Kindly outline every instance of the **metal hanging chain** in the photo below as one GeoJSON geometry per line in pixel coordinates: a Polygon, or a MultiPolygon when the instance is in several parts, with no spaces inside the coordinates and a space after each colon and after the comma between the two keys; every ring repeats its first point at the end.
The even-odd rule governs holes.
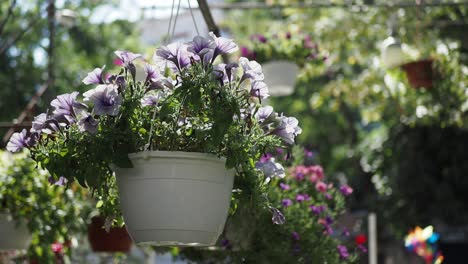
{"type": "Polygon", "coordinates": [[[195,29],[196,29],[197,35],[201,36],[200,35],[200,31],[199,31],[195,17],[193,13],[193,10],[190,3],[190,0],[187,0],[189,9],[194,25],[195,29]]]}
{"type": "MultiPolygon", "coordinates": [[[[171,10],[171,14],[169,22],[167,34],[167,38],[166,42],[169,43],[174,37],[175,33],[175,29],[180,10],[181,0],[178,1],[178,2],[177,10],[174,18],[174,14],[175,0],[173,0],[173,2],[171,10]],[[172,27],[172,34],[170,34],[171,30],[171,25],[172,27]],[[172,25],[172,21],[174,21],[173,23],[172,25]]],[[[154,129],[154,122],[156,115],[157,111],[155,110],[152,117],[148,140],[148,143],[145,145],[144,150],[147,151],[150,149],[152,136],[154,129]]]]}
{"type": "MultiPolygon", "coordinates": [[[[175,0],[173,0],[172,4],[167,33],[166,39],[163,42],[166,44],[170,42],[170,41],[174,36],[174,31],[173,29],[172,34],[170,34],[171,32],[172,23],[174,15],[175,0]]],[[[154,122],[156,115],[157,112],[155,108],[151,121],[150,129],[148,139],[148,143],[145,145],[144,150],[146,152],[150,149],[151,145],[151,141],[154,128],[154,122]]],[[[177,10],[177,15],[176,13],[174,24],[174,28],[175,29],[176,20],[178,15],[180,4],[180,0],[179,1],[179,6],[177,10]]]]}
{"type": "Polygon", "coordinates": [[[176,15],[174,19],[173,29],[172,30],[172,34],[171,38],[174,38],[176,25],[178,16],[179,14],[181,4],[181,0],[179,0],[178,3],[176,15]]]}
{"type": "Polygon", "coordinates": [[[173,0],[172,3],[171,11],[170,16],[169,23],[168,27],[167,34],[165,42],[169,43],[168,42],[170,41],[171,35],[170,36],[171,31],[170,31],[171,29],[172,21],[174,13],[175,1],[176,0],[173,0]]]}

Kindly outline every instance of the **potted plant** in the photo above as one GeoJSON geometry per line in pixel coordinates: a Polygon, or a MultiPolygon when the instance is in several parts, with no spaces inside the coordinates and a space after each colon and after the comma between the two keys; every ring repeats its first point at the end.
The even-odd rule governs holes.
{"type": "Polygon", "coordinates": [[[318,45],[312,41],[312,36],[309,34],[285,32],[287,33],[278,33],[262,35],[258,34],[251,36],[248,45],[241,47],[241,56],[256,60],[262,63],[264,72],[266,77],[266,82],[270,89],[271,96],[285,96],[293,93],[295,84],[299,70],[307,65],[318,61],[319,56],[318,45]]]}
{"type": "Polygon", "coordinates": [[[10,213],[6,211],[2,211],[4,212],[0,212],[0,232],[1,236],[0,243],[0,250],[12,250],[16,249],[19,250],[23,249],[27,249],[30,243],[31,239],[31,235],[24,223],[20,222],[21,223],[16,223],[13,219],[10,213]]]}
{"type": "Polygon", "coordinates": [[[27,249],[26,259],[34,260],[40,263],[53,263],[57,258],[61,259],[70,253],[70,248],[62,245],[69,241],[77,234],[85,231],[86,226],[84,221],[91,209],[90,204],[86,202],[86,196],[83,190],[73,185],[68,190],[58,185],[65,184],[64,178],[56,182],[52,180],[47,172],[41,169],[37,169],[34,162],[28,158],[28,153],[24,152],[17,154],[1,151],[0,156],[0,211],[0,249],[27,249]],[[57,245],[61,245],[59,251],[57,245]]]}
{"type": "Polygon", "coordinates": [[[421,51],[415,49],[407,45],[402,46],[404,52],[406,56],[406,62],[400,66],[401,68],[406,74],[408,81],[413,88],[425,88],[430,89],[433,85],[434,73],[434,69],[433,60],[430,53],[421,51]]]}
{"type": "Polygon", "coordinates": [[[132,245],[132,241],[125,227],[109,227],[107,231],[104,227],[105,223],[105,218],[101,216],[95,216],[91,218],[91,222],[88,226],[88,239],[90,244],[93,251],[98,252],[129,252],[132,245]]]}
{"type": "Polygon", "coordinates": [[[26,147],[31,150],[32,158],[42,167],[48,169],[56,180],[61,176],[91,188],[103,201],[103,207],[113,207],[115,211],[105,215],[118,218],[119,211],[111,191],[115,173],[117,181],[120,207],[127,229],[135,242],[159,245],[209,245],[214,243],[222,231],[228,212],[234,179],[236,174],[235,188],[241,195],[250,197],[257,207],[271,211],[264,196],[263,172],[255,167],[254,161],[271,148],[278,147],[287,148],[301,131],[295,118],[277,114],[271,109],[260,109],[260,103],[269,95],[260,64],[241,57],[237,63],[216,63],[217,56],[232,53],[238,49],[237,45],[229,39],[218,37],[211,33],[209,38],[195,37],[190,43],[173,43],[156,50],[153,64],[145,64],[146,79],[142,82],[135,80],[136,65],[134,61],[140,59],[141,55],[123,51],[115,52],[123,63],[123,67],[117,74],[106,76],[101,68],[96,68],[82,81],[86,84],[93,84],[94,88],[84,93],[82,101],[78,100],[78,92],[58,96],[51,104],[54,111],[37,116],[29,133],[25,130],[12,136],[7,148],[13,151],[26,147]]]}
{"type": "Polygon", "coordinates": [[[433,59],[423,59],[421,60],[414,61],[401,65],[401,67],[405,72],[407,76],[408,80],[412,87],[417,88],[426,88],[430,89],[433,85],[433,59]]]}

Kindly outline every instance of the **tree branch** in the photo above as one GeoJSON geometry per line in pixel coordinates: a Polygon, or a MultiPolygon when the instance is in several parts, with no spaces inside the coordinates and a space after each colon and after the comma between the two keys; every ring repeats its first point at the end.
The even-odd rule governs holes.
{"type": "Polygon", "coordinates": [[[13,8],[14,8],[16,4],[16,0],[12,0],[12,1],[8,9],[6,17],[3,20],[0,25],[0,37],[3,32],[3,30],[6,24],[13,12],[13,8]]]}
{"type": "Polygon", "coordinates": [[[0,47],[0,55],[1,55],[5,52],[12,46],[20,39],[22,38],[24,34],[35,26],[40,19],[40,17],[38,17],[33,20],[29,22],[27,26],[22,30],[15,35],[17,36],[15,36],[1,46],[0,47]]]}

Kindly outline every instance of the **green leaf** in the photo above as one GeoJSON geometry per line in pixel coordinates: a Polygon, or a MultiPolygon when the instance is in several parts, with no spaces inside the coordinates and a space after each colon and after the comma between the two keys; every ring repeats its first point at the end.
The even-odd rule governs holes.
{"type": "Polygon", "coordinates": [[[225,165],[226,169],[231,169],[235,167],[237,163],[237,162],[236,158],[232,155],[231,155],[226,158],[226,163],[225,165]]]}
{"type": "Polygon", "coordinates": [[[132,147],[128,144],[119,144],[114,147],[114,155],[113,160],[115,164],[116,165],[121,168],[133,168],[133,165],[131,161],[128,157],[128,154],[132,152],[132,147]]]}

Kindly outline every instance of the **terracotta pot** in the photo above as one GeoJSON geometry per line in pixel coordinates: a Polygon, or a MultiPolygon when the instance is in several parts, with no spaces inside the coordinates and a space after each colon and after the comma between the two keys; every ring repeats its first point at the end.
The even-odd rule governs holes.
{"type": "Polygon", "coordinates": [[[118,228],[113,226],[108,233],[103,227],[106,220],[102,217],[93,217],[91,223],[88,227],[88,239],[90,243],[92,250],[96,252],[126,252],[130,251],[132,241],[125,227],[118,228]]]}
{"type": "Polygon", "coordinates": [[[433,70],[432,66],[433,60],[431,59],[425,59],[427,60],[422,60],[408,63],[401,66],[406,73],[409,83],[415,88],[432,88],[433,82],[432,84],[433,78],[433,70]]]}

